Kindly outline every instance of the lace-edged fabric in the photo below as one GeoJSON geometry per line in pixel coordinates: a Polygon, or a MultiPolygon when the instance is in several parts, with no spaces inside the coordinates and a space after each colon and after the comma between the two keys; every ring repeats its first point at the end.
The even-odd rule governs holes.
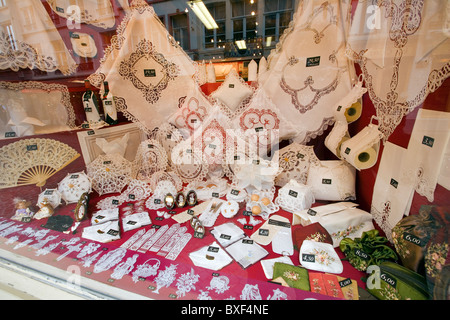
{"type": "Polygon", "coordinates": [[[52,20],[41,2],[32,0],[23,0],[19,1],[7,1],[3,6],[2,10],[6,10],[0,19],[0,24],[5,27],[0,27],[0,69],[11,69],[16,72],[22,68],[37,69],[48,72],[60,71],[65,75],[69,75],[75,72],[77,65],[73,59],[52,20]],[[6,29],[7,25],[10,25],[14,36],[11,36],[6,29]],[[32,33],[34,37],[27,37],[27,33],[32,33]],[[54,45],[41,45],[45,43],[51,43],[54,45]],[[35,18],[31,22],[29,16],[35,18]],[[56,48],[60,48],[57,52],[56,48]]]}
{"type": "Polygon", "coordinates": [[[385,142],[405,116],[423,103],[428,94],[435,91],[450,74],[450,62],[448,58],[450,44],[444,31],[444,27],[448,21],[445,2],[417,0],[418,1],[392,0],[379,3],[372,1],[359,2],[355,14],[360,19],[353,22],[348,42],[347,55],[352,59],[358,62],[363,73],[370,98],[376,108],[376,114],[380,124],[380,131],[384,134],[383,141],[385,142]],[[377,5],[380,11],[380,16],[386,18],[387,24],[381,28],[373,28],[368,31],[365,25],[368,12],[367,8],[371,5],[377,5]],[[364,30],[365,34],[362,38],[360,30],[364,30]],[[434,37],[428,37],[432,33],[434,37]]]}
{"type": "Polygon", "coordinates": [[[79,18],[79,22],[93,25],[105,29],[113,28],[115,24],[115,16],[113,8],[110,1],[100,0],[101,1],[89,0],[48,0],[51,9],[58,15],[71,21],[74,20],[73,16],[75,15],[79,18]]]}
{"type": "Polygon", "coordinates": [[[133,177],[140,180],[146,180],[150,179],[153,174],[159,171],[165,171],[168,165],[168,161],[166,151],[159,143],[159,142],[153,139],[148,139],[142,142],[141,142],[138,148],[135,159],[133,162],[133,177]]]}
{"type": "Polygon", "coordinates": [[[285,31],[276,49],[272,51],[268,59],[269,63],[268,69],[260,79],[260,85],[285,117],[296,128],[295,141],[304,144],[324,131],[328,125],[334,123],[332,105],[343,97],[351,90],[351,86],[354,76],[354,69],[348,64],[345,55],[345,34],[350,22],[349,17],[350,1],[329,1],[322,3],[317,3],[313,1],[301,1],[290,27],[285,31]]]}
{"type": "Polygon", "coordinates": [[[93,161],[87,165],[87,174],[90,178],[92,182],[92,187],[99,195],[120,192],[132,179],[132,170],[130,162],[118,154],[112,154],[108,155],[100,155],[93,161]]]}
{"type": "Polygon", "coordinates": [[[108,81],[110,89],[116,96],[116,106],[130,120],[137,123],[148,134],[162,123],[166,123],[170,116],[177,112],[185,98],[198,87],[198,83],[194,79],[196,71],[195,64],[168,32],[155,13],[153,8],[144,1],[134,1],[130,10],[124,18],[116,33],[111,40],[111,44],[105,51],[99,69],[88,78],[94,86],[100,87],[104,80],[108,81]],[[138,37],[139,41],[134,40],[138,37]]]}

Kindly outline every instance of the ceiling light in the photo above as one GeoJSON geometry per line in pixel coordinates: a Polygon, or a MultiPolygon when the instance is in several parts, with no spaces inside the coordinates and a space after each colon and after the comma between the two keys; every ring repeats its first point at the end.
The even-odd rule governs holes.
{"type": "Polygon", "coordinates": [[[239,50],[243,50],[247,49],[245,40],[239,40],[235,41],[235,42],[239,50]]]}
{"type": "Polygon", "coordinates": [[[207,29],[216,29],[219,27],[218,26],[203,2],[204,1],[198,0],[194,1],[189,1],[188,4],[189,6],[199,19],[200,19],[207,29]]]}

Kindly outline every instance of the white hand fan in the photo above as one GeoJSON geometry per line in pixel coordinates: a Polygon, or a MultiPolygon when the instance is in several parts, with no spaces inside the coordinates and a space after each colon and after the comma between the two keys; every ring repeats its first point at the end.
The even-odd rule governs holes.
{"type": "Polygon", "coordinates": [[[17,186],[35,184],[40,187],[44,186],[47,179],[79,157],[80,155],[77,151],[68,145],[59,141],[51,139],[33,138],[16,141],[0,148],[0,163],[2,164],[0,168],[0,189],[17,186]]]}

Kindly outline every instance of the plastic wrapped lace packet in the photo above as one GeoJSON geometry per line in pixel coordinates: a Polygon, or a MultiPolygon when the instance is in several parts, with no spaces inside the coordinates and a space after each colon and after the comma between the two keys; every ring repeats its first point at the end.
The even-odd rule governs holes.
{"type": "Polygon", "coordinates": [[[231,222],[229,222],[218,226],[211,230],[211,233],[222,246],[225,247],[245,237],[245,234],[242,229],[238,227],[238,226],[231,222]]]}
{"type": "Polygon", "coordinates": [[[189,254],[189,257],[192,261],[194,265],[216,271],[220,270],[224,267],[231,263],[234,260],[223,250],[216,241],[211,244],[189,254]]]}
{"type": "Polygon", "coordinates": [[[120,239],[120,228],[118,219],[100,224],[87,227],[84,228],[82,234],[82,238],[100,242],[105,243],[120,239]]]}
{"type": "Polygon", "coordinates": [[[117,220],[119,219],[119,210],[118,208],[114,208],[112,209],[100,210],[94,213],[91,219],[91,224],[94,225],[104,223],[108,221],[117,220]]]}
{"type": "Polygon", "coordinates": [[[143,226],[151,224],[152,222],[147,212],[140,212],[138,213],[137,213],[125,216],[122,220],[122,226],[124,231],[134,230],[143,226]]]}
{"type": "Polygon", "coordinates": [[[240,266],[244,269],[252,265],[267,256],[269,252],[248,237],[242,239],[235,242],[227,247],[226,250],[240,266]]]}

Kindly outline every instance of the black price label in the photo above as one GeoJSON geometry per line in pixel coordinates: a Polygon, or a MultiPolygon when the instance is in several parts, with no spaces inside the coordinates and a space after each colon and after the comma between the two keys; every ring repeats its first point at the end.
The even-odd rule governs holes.
{"type": "Polygon", "coordinates": [[[119,231],[117,230],[111,229],[106,233],[113,236],[117,236],[119,233],[119,231]]]}
{"type": "Polygon", "coordinates": [[[381,279],[388,284],[394,288],[396,288],[396,286],[397,280],[393,277],[390,275],[386,273],[381,273],[380,276],[381,279]]]}
{"type": "Polygon", "coordinates": [[[394,180],[396,179],[391,178],[390,183],[390,185],[397,189],[398,187],[398,181],[394,180]]]}
{"type": "Polygon", "coordinates": [[[256,127],[255,130],[256,132],[260,132],[264,130],[264,128],[262,127],[256,127]]]}
{"type": "Polygon", "coordinates": [[[298,192],[291,190],[289,190],[289,196],[296,198],[297,198],[298,194],[298,192]]]}
{"type": "Polygon", "coordinates": [[[207,250],[208,252],[212,252],[216,253],[220,250],[219,249],[218,247],[210,246],[209,246],[207,250]]]}
{"type": "Polygon", "coordinates": [[[434,142],[434,138],[428,136],[424,136],[422,141],[422,145],[423,144],[431,148],[433,147],[434,142]]]}
{"type": "Polygon", "coordinates": [[[5,138],[16,137],[16,133],[14,132],[5,132],[5,138]]]}
{"type": "Polygon", "coordinates": [[[304,262],[315,263],[315,255],[313,254],[302,254],[302,261],[304,262]]]}
{"type": "Polygon", "coordinates": [[[219,193],[215,192],[213,192],[212,195],[212,197],[219,198],[219,193]]]}
{"type": "Polygon", "coordinates": [[[316,211],[312,209],[308,209],[307,214],[312,215],[310,216],[314,216],[318,213],[316,211]]]}
{"type": "Polygon", "coordinates": [[[34,145],[27,145],[26,148],[27,151],[34,151],[38,150],[38,148],[37,144],[32,144],[34,145]]]}
{"type": "Polygon", "coordinates": [[[262,236],[269,236],[269,231],[268,229],[264,229],[260,228],[258,232],[259,235],[262,236]]]}
{"type": "Polygon", "coordinates": [[[233,195],[238,196],[240,192],[239,190],[233,189],[232,189],[230,193],[233,195]]]}
{"type": "Polygon", "coordinates": [[[332,183],[332,179],[329,179],[326,178],[322,179],[322,184],[324,184],[331,185],[332,183]]]}
{"type": "Polygon", "coordinates": [[[306,67],[308,67],[319,66],[320,64],[320,56],[315,56],[317,57],[310,57],[306,59],[306,67]]]}
{"type": "Polygon", "coordinates": [[[229,84],[229,88],[234,88],[236,86],[233,84],[229,84]]]}
{"type": "Polygon", "coordinates": [[[363,251],[359,249],[355,249],[354,251],[355,255],[356,255],[361,258],[365,260],[369,260],[370,258],[369,254],[368,254],[363,251]]]}
{"type": "Polygon", "coordinates": [[[345,287],[351,284],[352,284],[352,280],[349,278],[339,281],[339,284],[341,288],[345,287]]]}
{"type": "Polygon", "coordinates": [[[253,240],[249,239],[243,239],[242,242],[244,244],[253,244],[253,240]]]}
{"type": "Polygon", "coordinates": [[[230,240],[231,238],[231,236],[226,234],[221,234],[220,237],[221,239],[230,240]]]}
{"type": "Polygon", "coordinates": [[[156,73],[155,69],[144,69],[144,77],[156,77],[156,73]]]}
{"type": "Polygon", "coordinates": [[[161,199],[154,199],[154,204],[161,204],[161,199]]]}
{"type": "Polygon", "coordinates": [[[403,239],[414,244],[423,247],[425,243],[418,237],[412,234],[406,233],[403,234],[403,239]]]}

